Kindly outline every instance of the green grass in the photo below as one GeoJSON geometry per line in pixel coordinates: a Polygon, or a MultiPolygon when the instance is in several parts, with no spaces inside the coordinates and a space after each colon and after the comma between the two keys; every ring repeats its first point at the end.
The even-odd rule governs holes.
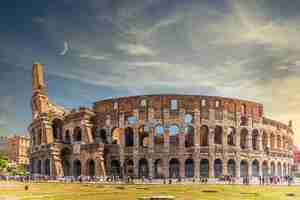
{"type": "Polygon", "coordinates": [[[0,182],[0,199],[9,200],[38,200],[42,199],[53,200],[135,200],[139,197],[142,197],[154,195],[171,195],[176,197],[176,200],[235,200],[239,199],[250,200],[279,200],[300,199],[300,187],[292,186],[263,186],[265,187],[253,186],[225,185],[103,185],[73,184],[51,183],[35,183],[29,185],[29,191],[24,191],[25,184],[10,182],[12,183],[0,182]],[[286,196],[287,193],[295,193],[293,197],[286,196]],[[205,192],[205,190],[213,190],[217,192],[205,192]]]}

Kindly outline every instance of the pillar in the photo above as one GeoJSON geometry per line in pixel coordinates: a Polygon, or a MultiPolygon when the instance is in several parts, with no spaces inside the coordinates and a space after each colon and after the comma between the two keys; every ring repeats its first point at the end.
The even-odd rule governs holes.
{"type": "Polygon", "coordinates": [[[180,177],[185,177],[185,161],[182,157],[182,159],[179,159],[180,165],[180,173],[179,171],[180,177]]]}
{"type": "Polygon", "coordinates": [[[148,160],[149,176],[149,177],[153,178],[154,176],[154,165],[153,160],[154,159],[150,158],[148,160]]]}
{"type": "Polygon", "coordinates": [[[240,160],[238,160],[240,159],[236,160],[236,177],[239,178],[240,178],[240,160]]]}
{"type": "Polygon", "coordinates": [[[192,159],[194,160],[194,177],[199,178],[200,176],[200,160],[201,159],[197,158],[192,159]]]}

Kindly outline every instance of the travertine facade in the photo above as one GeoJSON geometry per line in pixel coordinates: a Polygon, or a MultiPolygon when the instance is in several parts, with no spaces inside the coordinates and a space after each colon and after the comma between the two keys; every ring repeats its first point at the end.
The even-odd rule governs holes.
{"type": "Polygon", "coordinates": [[[32,171],[36,173],[59,176],[76,176],[80,175],[101,176],[116,175],[120,176],[149,177],[157,178],[164,177],[217,177],[223,175],[232,175],[237,177],[252,176],[286,175],[290,173],[293,160],[292,155],[293,138],[292,123],[288,125],[266,118],[263,112],[263,105],[253,102],[220,97],[189,95],[148,95],[117,98],[97,101],[92,108],[80,108],[76,110],[68,111],[53,104],[49,103],[43,79],[43,66],[39,64],[33,64],[33,87],[32,106],[33,120],[29,128],[31,139],[31,159],[32,171]]]}
{"type": "Polygon", "coordinates": [[[28,154],[29,146],[29,138],[25,136],[16,136],[16,135],[8,138],[7,143],[7,149],[9,162],[13,163],[11,164],[22,165],[28,165],[29,163],[29,158],[28,154]]]}

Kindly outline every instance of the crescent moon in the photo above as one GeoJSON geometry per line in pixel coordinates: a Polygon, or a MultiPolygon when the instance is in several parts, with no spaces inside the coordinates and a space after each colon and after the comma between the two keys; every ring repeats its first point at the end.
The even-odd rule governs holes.
{"type": "Polygon", "coordinates": [[[69,49],[69,46],[67,42],[65,40],[64,44],[64,48],[62,52],[59,54],[63,56],[68,52],[69,49]]]}

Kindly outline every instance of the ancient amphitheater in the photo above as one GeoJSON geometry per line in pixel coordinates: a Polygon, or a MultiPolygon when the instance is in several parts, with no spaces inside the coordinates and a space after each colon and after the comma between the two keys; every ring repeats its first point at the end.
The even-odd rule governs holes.
{"type": "Polygon", "coordinates": [[[292,123],[288,125],[266,118],[264,113],[262,104],[243,100],[209,96],[168,94],[133,96],[102,100],[95,102],[92,108],[81,108],[68,111],[61,107],[49,102],[43,78],[43,66],[39,64],[33,64],[32,122],[28,128],[31,136],[31,146],[30,153],[31,169],[33,173],[57,176],[107,176],[114,175],[122,177],[150,177],[154,178],[171,177],[219,177],[223,175],[231,175],[235,177],[254,176],[283,176],[291,173],[293,136],[292,123]]]}

